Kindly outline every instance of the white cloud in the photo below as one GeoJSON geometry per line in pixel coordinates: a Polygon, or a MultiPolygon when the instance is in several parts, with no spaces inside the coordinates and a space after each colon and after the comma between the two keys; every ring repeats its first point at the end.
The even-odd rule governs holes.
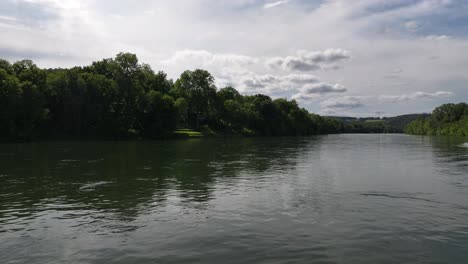
{"type": "MultiPolygon", "coordinates": [[[[449,97],[454,95],[454,93],[445,91],[440,91],[431,93],[423,92],[416,92],[408,94],[395,95],[391,95],[369,96],[370,95],[336,96],[328,97],[320,103],[321,112],[326,113],[335,113],[346,110],[369,107],[377,105],[388,104],[402,103],[407,101],[411,101],[414,104],[422,100],[435,100],[439,98],[449,97]]],[[[307,96],[297,96],[297,98],[308,98],[307,96]]],[[[308,97],[310,100],[318,97],[308,97]]]]}
{"type": "Polygon", "coordinates": [[[341,97],[337,97],[328,99],[320,103],[320,105],[323,109],[323,111],[326,111],[332,109],[349,109],[360,108],[365,106],[365,102],[370,98],[366,96],[343,96],[341,97]]]}
{"type": "Polygon", "coordinates": [[[295,74],[283,75],[259,75],[251,72],[247,73],[241,74],[238,78],[241,82],[236,86],[245,93],[251,94],[258,93],[264,93],[275,96],[276,95],[284,95],[298,92],[298,91],[303,89],[308,86],[320,83],[320,81],[317,76],[304,74],[300,75],[295,74]]]}
{"type": "Polygon", "coordinates": [[[17,19],[17,18],[9,16],[0,15],[0,21],[13,22],[19,21],[17,19]]]}
{"type": "Polygon", "coordinates": [[[308,74],[291,74],[281,77],[282,80],[285,81],[295,84],[303,84],[301,85],[307,84],[311,84],[319,82],[319,78],[317,76],[308,74]]]}
{"type": "Polygon", "coordinates": [[[257,59],[247,56],[243,55],[231,54],[215,54],[205,50],[181,50],[183,51],[178,51],[170,58],[162,62],[165,64],[179,65],[183,65],[190,66],[195,65],[199,67],[210,66],[246,66],[251,65],[257,62],[257,59]]]}
{"type": "MultiPolygon", "coordinates": [[[[373,99],[345,99],[356,106],[360,103],[364,106],[352,108],[358,114],[382,110],[389,114],[427,111],[439,104],[451,101],[451,96],[435,96],[428,100],[418,100],[430,97],[415,94],[419,92],[432,94],[441,88],[457,95],[457,101],[468,101],[468,91],[465,85],[468,81],[468,44],[465,25],[452,25],[468,18],[468,5],[460,0],[337,0],[291,1],[286,5],[281,1],[237,0],[183,0],[179,1],[151,0],[132,1],[114,0],[110,6],[106,1],[88,0],[2,0],[0,6],[0,56],[11,60],[31,58],[42,67],[64,67],[89,64],[93,61],[113,56],[121,51],[135,52],[142,62],[150,63],[154,69],[166,71],[171,78],[176,78],[186,69],[205,68],[216,77],[218,86],[231,85],[246,93],[258,92],[287,97],[308,95],[300,92],[308,85],[323,83],[334,85],[338,83],[348,90],[340,95],[348,96],[365,95],[373,99]],[[294,77],[289,73],[306,73],[294,77]],[[400,102],[396,108],[391,100],[400,102]]],[[[301,105],[314,112],[322,110],[319,102],[336,101],[337,93],[308,94],[314,98],[313,104],[304,99],[301,105]]],[[[334,109],[345,112],[343,108],[334,109]]]]}
{"type": "Polygon", "coordinates": [[[272,8],[275,7],[286,4],[290,2],[290,0],[279,0],[281,1],[271,2],[264,4],[263,8],[266,9],[272,8]]]}
{"type": "Polygon", "coordinates": [[[422,92],[415,92],[410,94],[394,95],[383,95],[379,96],[379,100],[383,101],[384,102],[393,102],[391,103],[408,101],[422,99],[433,99],[441,97],[446,97],[451,96],[454,94],[451,92],[443,91],[440,91],[432,93],[422,92]]]}
{"type": "MultiPolygon", "coordinates": [[[[323,89],[333,89],[331,88],[341,89],[337,86],[335,87],[331,85],[328,87],[326,83],[321,83],[319,77],[309,74],[277,74],[269,73],[263,74],[258,72],[265,71],[265,61],[269,61],[269,58],[256,58],[248,56],[236,54],[217,54],[202,50],[184,50],[175,52],[170,58],[163,60],[162,64],[168,67],[182,65],[189,69],[203,68],[208,70],[216,77],[218,86],[233,86],[237,88],[242,92],[250,94],[257,93],[264,93],[272,95],[280,94],[285,95],[296,93],[297,91],[313,84],[321,84],[323,89]]],[[[311,88],[318,89],[319,87],[313,87],[311,88]]]]}
{"type": "Polygon", "coordinates": [[[329,94],[338,93],[343,93],[347,92],[347,89],[343,86],[339,84],[331,84],[320,82],[319,83],[309,84],[302,87],[296,94],[292,96],[292,98],[301,101],[308,101],[310,100],[319,98],[321,96],[329,94]]]}
{"type": "Polygon", "coordinates": [[[419,22],[415,21],[409,21],[404,24],[404,25],[407,30],[411,32],[415,32],[421,29],[421,24],[419,22]]]}
{"type": "Polygon", "coordinates": [[[446,35],[429,35],[425,37],[424,36],[424,40],[433,41],[442,41],[451,39],[453,37],[446,35]]]}
{"type": "Polygon", "coordinates": [[[328,67],[329,68],[333,67],[335,63],[338,63],[351,58],[350,52],[345,50],[339,49],[327,49],[323,51],[310,51],[302,50],[297,52],[297,56],[288,56],[283,58],[279,57],[273,58],[267,61],[267,65],[272,68],[276,69],[280,68],[284,70],[295,71],[312,71],[328,67]]]}

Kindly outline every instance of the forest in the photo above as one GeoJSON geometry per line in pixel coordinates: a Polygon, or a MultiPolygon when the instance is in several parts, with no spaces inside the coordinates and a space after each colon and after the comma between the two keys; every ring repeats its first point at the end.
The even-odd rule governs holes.
{"type": "MultiPolygon", "coordinates": [[[[119,53],[116,57],[94,62],[89,66],[66,69],[41,69],[30,60],[23,60],[12,63],[0,58],[0,140],[5,141],[47,139],[152,139],[197,136],[299,136],[339,133],[402,133],[405,126],[410,122],[425,115],[409,115],[387,118],[361,118],[327,117],[316,115],[299,106],[296,101],[283,98],[273,99],[263,94],[243,95],[231,87],[216,88],[214,77],[207,71],[199,69],[183,72],[177,80],[173,81],[162,71],[154,72],[148,64],[140,63],[136,55],[129,53],[119,53]]],[[[409,128],[408,133],[417,133],[412,128],[418,126],[419,122],[430,122],[425,119],[419,119],[409,128]]]]}
{"type": "Polygon", "coordinates": [[[331,116],[327,118],[335,119],[343,123],[342,129],[341,133],[403,133],[406,126],[413,121],[419,118],[429,117],[429,114],[406,114],[408,115],[403,115],[391,117],[359,117],[361,118],[353,117],[341,117],[331,116]]]}
{"type": "Polygon", "coordinates": [[[464,103],[457,104],[445,104],[436,108],[430,116],[416,119],[405,127],[405,133],[416,135],[433,135],[456,136],[468,136],[468,104],[464,103]]]}
{"type": "Polygon", "coordinates": [[[216,88],[214,77],[208,72],[200,69],[183,72],[177,80],[170,80],[163,71],[154,72],[149,65],[140,63],[136,55],[129,53],[120,53],[116,57],[94,62],[90,66],[65,69],[41,69],[30,60],[23,60],[12,63],[0,59],[0,140],[60,139],[67,138],[103,138],[116,139],[139,138],[168,138],[178,134],[174,131],[201,131],[207,134],[253,136],[297,136],[344,132],[344,126],[342,122],[312,114],[299,106],[295,100],[273,99],[265,95],[242,95],[232,87],[216,88]]]}

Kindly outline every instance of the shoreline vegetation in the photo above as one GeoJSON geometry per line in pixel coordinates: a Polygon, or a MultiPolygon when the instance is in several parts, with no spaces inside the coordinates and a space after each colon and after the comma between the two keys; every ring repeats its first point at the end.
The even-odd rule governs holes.
{"type": "Polygon", "coordinates": [[[461,136],[468,137],[468,104],[464,103],[459,103],[457,104],[445,104],[436,108],[430,116],[421,117],[408,124],[404,129],[405,133],[415,135],[427,135],[450,136],[461,136]]]}
{"type": "MultiPolygon", "coordinates": [[[[65,69],[41,69],[30,60],[23,60],[13,63],[0,59],[0,141],[20,141],[62,139],[151,139],[229,136],[301,136],[342,133],[403,133],[406,125],[412,122],[406,132],[411,134],[424,133],[433,133],[433,130],[422,130],[418,127],[437,126],[436,134],[447,133],[433,122],[434,115],[418,114],[386,118],[365,118],[327,117],[314,114],[299,106],[295,100],[288,100],[284,98],[274,99],[262,94],[250,95],[242,95],[232,87],[216,88],[214,78],[209,72],[200,69],[183,72],[177,80],[173,81],[162,71],[154,72],[149,65],[139,63],[137,55],[129,53],[119,53],[116,57],[94,62],[88,66],[65,69]]],[[[465,105],[465,117],[460,120],[460,129],[465,136],[467,122],[465,105]]],[[[448,134],[463,134],[452,131],[452,120],[443,120],[451,124],[448,134]]]]}

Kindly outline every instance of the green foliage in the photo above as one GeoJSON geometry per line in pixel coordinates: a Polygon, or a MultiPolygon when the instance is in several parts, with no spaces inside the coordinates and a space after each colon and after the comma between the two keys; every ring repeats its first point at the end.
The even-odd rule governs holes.
{"type": "Polygon", "coordinates": [[[185,98],[188,105],[188,124],[198,129],[200,127],[200,123],[205,123],[213,112],[216,95],[216,88],[214,84],[214,78],[208,71],[198,69],[194,71],[185,71],[175,83],[173,90],[173,96],[185,98]]]}
{"type": "Polygon", "coordinates": [[[404,115],[392,117],[385,117],[381,118],[377,117],[364,117],[360,118],[352,117],[329,117],[329,118],[337,120],[343,123],[342,127],[341,132],[346,133],[403,133],[406,126],[413,121],[421,118],[429,116],[428,114],[407,114],[409,115],[404,115]]]}
{"type": "Polygon", "coordinates": [[[176,135],[176,137],[187,138],[199,137],[203,137],[203,134],[200,132],[189,129],[179,129],[174,131],[174,135],[176,135]]]}
{"type": "MultiPolygon", "coordinates": [[[[30,60],[19,61],[12,64],[5,60],[0,60],[0,139],[6,140],[44,138],[156,138],[178,136],[223,135],[264,136],[303,136],[307,135],[345,132],[353,126],[346,125],[341,121],[312,114],[297,105],[297,101],[279,98],[274,100],[266,95],[242,95],[231,86],[217,90],[213,75],[204,70],[185,71],[174,83],[163,71],[155,73],[149,65],[139,63],[137,55],[129,53],[119,53],[116,57],[94,62],[90,66],[67,69],[40,69],[30,60]]],[[[452,128],[453,133],[460,133],[456,128],[452,128]]],[[[375,132],[373,127],[368,132],[375,132]]]]}
{"type": "Polygon", "coordinates": [[[435,135],[458,136],[468,136],[468,104],[464,103],[457,104],[445,104],[436,108],[430,116],[424,118],[420,118],[412,122],[405,128],[405,132],[409,134],[420,135],[435,135]]]}
{"type": "Polygon", "coordinates": [[[0,137],[9,139],[22,138],[27,138],[36,136],[41,127],[42,122],[48,118],[49,111],[45,108],[44,95],[45,81],[46,77],[45,72],[37,67],[32,61],[26,60],[17,62],[12,65],[1,59],[0,64],[0,137]]]}
{"type": "Polygon", "coordinates": [[[403,132],[406,126],[415,120],[419,119],[420,118],[425,118],[430,116],[427,114],[409,114],[407,115],[403,115],[394,117],[384,118],[383,119],[386,125],[395,129],[399,132],[403,132]]]}

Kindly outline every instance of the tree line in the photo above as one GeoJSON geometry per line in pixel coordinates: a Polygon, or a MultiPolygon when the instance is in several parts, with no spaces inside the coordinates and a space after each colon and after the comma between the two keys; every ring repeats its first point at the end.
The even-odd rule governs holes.
{"type": "Polygon", "coordinates": [[[154,72],[148,64],[139,63],[137,55],[129,53],[120,53],[116,57],[94,62],[89,66],[66,69],[41,69],[30,60],[23,60],[12,63],[0,59],[0,140],[20,140],[66,138],[159,138],[172,137],[174,129],[185,128],[197,130],[208,128],[221,134],[268,136],[299,136],[345,132],[346,125],[337,120],[309,113],[306,109],[299,107],[296,101],[281,98],[275,100],[265,95],[242,95],[232,87],[217,88],[213,76],[208,72],[200,69],[183,72],[177,80],[173,81],[162,71],[154,72]]]}
{"type": "Polygon", "coordinates": [[[468,104],[464,103],[460,103],[458,104],[445,104],[436,108],[429,117],[420,118],[412,122],[405,128],[405,132],[409,134],[420,135],[435,135],[458,136],[468,136],[468,104]]]}

